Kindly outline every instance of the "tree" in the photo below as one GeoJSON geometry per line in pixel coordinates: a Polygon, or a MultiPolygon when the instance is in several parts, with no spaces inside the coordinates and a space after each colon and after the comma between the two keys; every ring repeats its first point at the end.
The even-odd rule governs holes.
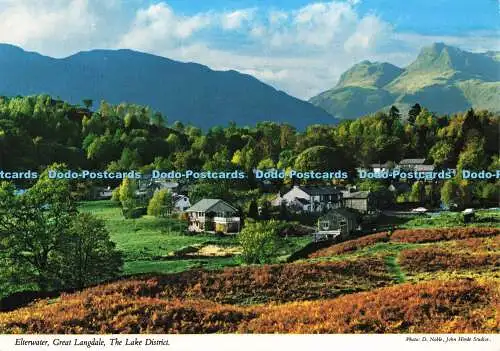
{"type": "Polygon", "coordinates": [[[268,158],[261,160],[257,166],[258,169],[262,170],[271,169],[275,167],[275,165],[272,159],[268,158]]]}
{"type": "Polygon", "coordinates": [[[420,104],[416,103],[410,109],[408,113],[408,120],[409,124],[413,125],[415,122],[417,117],[420,113],[422,110],[420,104]]]}
{"type": "Polygon", "coordinates": [[[257,219],[259,215],[258,213],[258,209],[257,202],[254,200],[253,199],[250,203],[247,218],[257,219]]]}
{"type": "Polygon", "coordinates": [[[286,203],[284,201],[280,204],[279,215],[279,220],[284,221],[288,221],[290,218],[290,214],[287,207],[286,203]]]}
{"type": "Polygon", "coordinates": [[[166,217],[170,214],[173,209],[172,193],[167,189],[156,190],[147,207],[147,214],[152,216],[159,217],[166,217]]]}
{"type": "Polygon", "coordinates": [[[58,250],[61,258],[61,278],[63,287],[68,287],[81,289],[87,286],[118,277],[123,267],[123,258],[121,252],[117,251],[115,243],[111,241],[109,233],[103,221],[88,213],[82,213],[74,217],[70,227],[62,237],[60,247],[58,250]]]}
{"type": "Polygon", "coordinates": [[[137,187],[134,181],[128,178],[124,178],[120,187],[119,194],[119,198],[123,208],[132,208],[136,207],[136,203],[137,203],[136,199],[135,194],[137,187]]]}
{"type": "Polygon", "coordinates": [[[261,208],[259,218],[262,220],[269,220],[270,218],[270,204],[268,201],[264,201],[261,208]]]}
{"type": "Polygon", "coordinates": [[[238,240],[242,248],[242,258],[244,262],[249,264],[258,263],[271,263],[277,251],[279,238],[278,233],[278,222],[274,221],[261,222],[247,223],[246,225],[238,236],[238,240]]]}
{"type": "Polygon", "coordinates": [[[400,113],[399,109],[396,106],[392,105],[389,111],[389,118],[393,121],[399,120],[401,116],[400,113]]]}
{"type": "MultiPolygon", "coordinates": [[[[20,268],[29,275],[28,279],[37,285],[40,290],[44,291],[60,286],[58,273],[60,269],[58,262],[60,254],[58,250],[61,240],[70,227],[72,219],[76,212],[76,205],[70,194],[69,182],[62,180],[54,180],[49,178],[46,170],[35,185],[27,192],[20,196],[14,196],[12,186],[4,184],[0,193],[0,242],[4,242],[8,261],[13,265],[20,268]]],[[[53,169],[62,170],[63,165],[53,165],[53,169]]]]}
{"type": "Polygon", "coordinates": [[[209,182],[199,182],[191,186],[189,192],[189,197],[192,204],[204,198],[223,199],[227,201],[231,201],[231,197],[229,182],[220,180],[219,181],[209,182]]]}
{"type": "Polygon", "coordinates": [[[415,182],[414,182],[411,189],[411,193],[410,197],[412,201],[414,201],[418,202],[422,204],[425,202],[426,196],[425,183],[422,181],[417,181],[415,182]]]}
{"type": "Polygon", "coordinates": [[[441,189],[441,200],[445,205],[450,206],[454,205],[461,209],[465,208],[465,206],[469,204],[472,196],[471,189],[467,181],[462,180],[459,178],[453,178],[455,179],[446,180],[443,185],[441,189]]]}
{"type": "Polygon", "coordinates": [[[119,273],[120,261],[103,223],[88,215],[78,215],[76,203],[71,194],[70,181],[62,179],[53,179],[49,177],[49,170],[63,172],[67,169],[61,164],[54,164],[44,171],[36,183],[25,194],[15,195],[13,185],[5,182],[0,184],[0,273],[8,272],[11,278],[22,279],[22,284],[33,283],[42,291],[72,287],[78,287],[112,277],[119,273]],[[110,256],[113,260],[109,261],[110,256]]]}
{"type": "Polygon", "coordinates": [[[472,138],[466,143],[464,150],[460,153],[457,165],[457,171],[459,174],[464,170],[481,170],[487,166],[487,158],[484,151],[484,139],[472,138]]]}
{"type": "Polygon", "coordinates": [[[85,107],[89,110],[92,108],[93,104],[93,100],[91,99],[83,99],[82,101],[85,107]]]}
{"type": "Polygon", "coordinates": [[[299,170],[308,171],[331,171],[337,169],[349,169],[349,166],[345,160],[343,153],[331,147],[321,146],[313,146],[300,153],[295,161],[295,168],[299,170]]]}

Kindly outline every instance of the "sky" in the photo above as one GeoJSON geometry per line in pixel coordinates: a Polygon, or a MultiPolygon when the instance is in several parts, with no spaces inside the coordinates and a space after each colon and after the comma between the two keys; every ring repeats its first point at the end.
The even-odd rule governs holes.
{"type": "Polygon", "coordinates": [[[421,48],[434,42],[441,42],[474,52],[500,50],[500,0],[345,0],[323,1],[291,0],[100,0],[0,0],[0,42],[12,44],[53,57],[65,57],[85,50],[127,48],[154,54],[185,62],[197,62],[218,70],[232,69],[249,74],[277,88],[302,99],[307,99],[334,86],[342,73],[356,63],[365,60],[389,62],[404,67],[414,60],[421,48]]]}

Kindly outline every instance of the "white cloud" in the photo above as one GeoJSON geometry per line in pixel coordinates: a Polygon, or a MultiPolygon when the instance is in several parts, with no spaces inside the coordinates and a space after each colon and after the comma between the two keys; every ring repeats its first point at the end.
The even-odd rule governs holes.
{"type": "Polygon", "coordinates": [[[288,20],[289,16],[287,12],[283,11],[270,10],[269,15],[269,22],[271,26],[278,26],[284,23],[288,20]]]}
{"type": "Polygon", "coordinates": [[[392,30],[389,24],[385,23],[375,16],[370,15],[361,19],[357,25],[356,29],[352,35],[345,41],[344,47],[347,52],[353,52],[356,50],[372,50],[377,48],[378,41],[388,39],[392,33],[392,30]]]}
{"type": "Polygon", "coordinates": [[[249,22],[253,19],[256,9],[244,9],[238,10],[232,12],[221,14],[221,24],[223,29],[228,30],[232,30],[241,28],[245,22],[249,22]]]}
{"type": "Polygon", "coordinates": [[[173,9],[164,3],[158,3],[147,8],[138,10],[131,28],[120,40],[118,46],[146,50],[154,50],[159,47],[175,45],[176,41],[181,41],[187,39],[197,32],[209,26],[212,20],[209,14],[199,14],[190,17],[184,16],[179,16],[174,13],[173,9]]]}
{"type": "Polygon", "coordinates": [[[91,48],[129,48],[148,52],[183,61],[194,61],[219,70],[233,69],[252,75],[277,88],[301,98],[308,98],[335,85],[340,74],[355,63],[365,59],[390,62],[403,67],[414,59],[420,48],[433,42],[440,41],[474,51],[500,50],[499,33],[475,33],[459,36],[430,36],[417,33],[402,33],[374,14],[360,14],[357,5],[359,0],[337,0],[313,3],[291,10],[261,8],[244,8],[218,12],[214,11],[196,13],[188,15],[177,12],[166,2],[160,2],[140,8],[140,0],[113,0],[103,2],[99,0],[0,0],[0,41],[19,45],[27,49],[58,57],[91,48]]]}
{"type": "Polygon", "coordinates": [[[73,46],[75,38],[84,39],[90,37],[96,30],[97,20],[89,7],[89,2],[85,0],[56,1],[44,0],[37,1],[33,0],[3,1],[0,5],[0,42],[7,42],[35,50],[43,50],[45,45],[73,46]]]}

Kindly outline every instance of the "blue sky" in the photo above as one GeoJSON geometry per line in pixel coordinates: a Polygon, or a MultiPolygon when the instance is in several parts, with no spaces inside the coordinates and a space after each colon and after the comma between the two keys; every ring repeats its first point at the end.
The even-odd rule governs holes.
{"type": "Polygon", "coordinates": [[[306,99],[326,89],[333,87],[342,72],[361,60],[386,61],[403,67],[413,61],[421,48],[434,42],[443,42],[471,51],[500,50],[499,34],[500,30],[499,0],[341,0],[319,1],[295,0],[105,0],[0,0],[0,42],[5,42],[55,57],[64,57],[82,50],[128,48],[151,53],[182,61],[195,61],[219,70],[234,69],[254,76],[263,81],[300,98],[306,99]]]}
{"type": "MultiPolygon", "coordinates": [[[[392,23],[401,30],[417,31],[423,33],[455,34],[469,31],[488,30],[499,26],[500,21],[498,0],[368,0],[358,3],[359,13],[363,14],[375,12],[383,19],[392,23]]],[[[187,14],[195,13],[200,11],[219,10],[231,10],[250,7],[271,7],[288,10],[299,8],[311,3],[307,0],[276,0],[272,1],[266,0],[253,1],[247,0],[172,0],[168,2],[176,9],[187,14]]],[[[154,0],[148,3],[156,3],[154,0]]]]}

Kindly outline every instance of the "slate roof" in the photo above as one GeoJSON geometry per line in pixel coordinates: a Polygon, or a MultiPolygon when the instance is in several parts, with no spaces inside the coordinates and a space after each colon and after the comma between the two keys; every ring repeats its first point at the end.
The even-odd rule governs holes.
{"type": "Polygon", "coordinates": [[[185,211],[188,212],[206,212],[217,209],[221,212],[222,209],[225,212],[237,212],[238,210],[234,207],[226,202],[220,199],[202,199],[192,206],[185,211]]]}
{"type": "Polygon", "coordinates": [[[434,171],[435,167],[434,165],[417,165],[415,168],[416,171],[434,171]]]}
{"type": "Polygon", "coordinates": [[[303,205],[309,205],[309,201],[305,199],[301,198],[295,198],[295,202],[296,201],[302,204],[303,205]]]}
{"type": "Polygon", "coordinates": [[[337,208],[329,211],[325,216],[327,217],[333,213],[335,213],[341,215],[342,217],[349,218],[356,220],[357,219],[357,215],[354,213],[344,208],[337,208]]]}
{"type": "Polygon", "coordinates": [[[374,163],[369,166],[372,168],[387,168],[392,164],[388,161],[384,162],[386,163],[374,163]]]}
{"type": "Polygon", "coordinates": [[[344,199],[364,199],[369,197],[370,193],[370,191],[357,191],[359,192],[344,193],[344,199]]]}
{"type": "Polygon", "coordinates": [[[425,158],[417,158],[413,159],[404,159],[399,162],[399,165],[420,165],[424,164],[425,160],[425,158]]]}
{"type": "Polygon", "coordinates": [[[332,187],[322,186],[299,186],[298,188],[305,192],[309,195],[313,196],[322,195],[328,195],[337,194],[341,191],[337,189],[332,187]]]}

